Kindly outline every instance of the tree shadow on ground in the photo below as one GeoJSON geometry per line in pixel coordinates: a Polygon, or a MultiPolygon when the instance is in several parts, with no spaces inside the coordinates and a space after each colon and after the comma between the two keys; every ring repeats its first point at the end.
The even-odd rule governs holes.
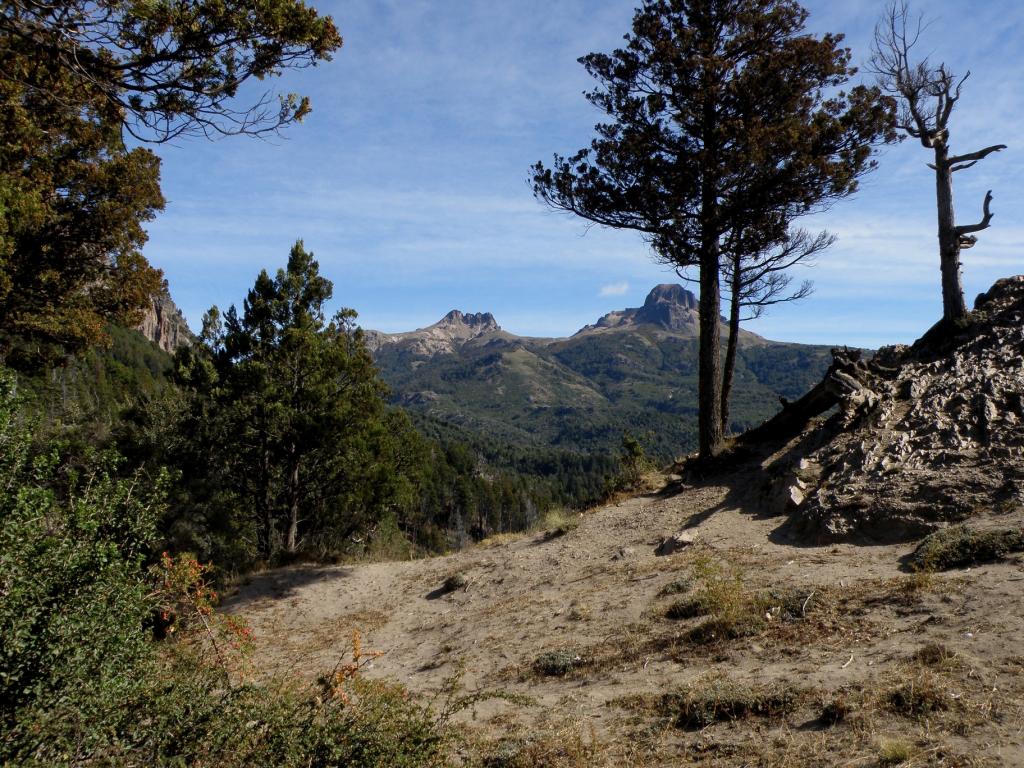
{"type": "Polygon", "coordinates": [[[331,565],[296,565],[252,574],[243,579],[236,594],[226,601],[226,607],[233,609],[268,599],[277,600],[296,596],[300,589],[308,585],[320,582],[337,581],[348,577],[353,573],[353,568],[331,565]]]}
{"type": "MultiPolygon", "coordinates": [[[[823,536],[800,515],[799,511],[786,505],[784,494],[786,485],[785,480],[803,457],[812,453],[834,437],[838,427],[838,420],[833,417],[824,418],[791,440],[752,446],[740,444],[709,462],[692,461],[679,468],[682,479],[666,486],[661,493],[661,498],[668,498],[689,490],[709,487],[726,488],[725,497],[716,505],[690,515],[682,522],[681,530],[694,530],[720,512],[731,509],[737,510],[755,520],[778,519],[780,524],[768,534],[768,540],[776,544],[800,547],[814,548],[836,543],[823,536]]],[[[886,545],[894,541],[877,541],[865,538],[853,538],[845,542],[864,545],[886,545]]]]}

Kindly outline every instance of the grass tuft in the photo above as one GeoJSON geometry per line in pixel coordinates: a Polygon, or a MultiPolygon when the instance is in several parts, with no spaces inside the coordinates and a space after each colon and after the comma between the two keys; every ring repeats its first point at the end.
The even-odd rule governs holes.
{"type": "Polygon", "coordinates": [[[537,674],[549,677],[563,677],[586,663],[583,656],[572,649],[561,649],[563,650],[549,651],[541,654],[533,661],[532,668],[537,674]]]}
{"type": "Polygon", "coordinates": [[[734,681],[721,677],[710,677],[692,684],[680,692],[663,695],[661,702],[661,712],[671,717],[678,727],[689,729],[701,729],[716,722],[740,720],[752,717],[779,717],[794,710],[803,694],[798,690],[775,683],[768,685],[752,685],[734,681]]]}
{"type": "Polygon", "coordinates": [[[823,707],[819,718],[822,723],[829,726],[837,725],[846,721],[854,711],[855,707],[847,696],[842,693],[838,693],[832,700],[827,702],[823,707]]]}
{"type": "Polygon", "coordinates": [[[924,669],[914,673],[907,679],[897,683],[885,693],[885,703],[892,712],[909,717],[920,717],[935,712],[948,710],[951,705],[951,697],[939,678],[929,670],[924,669]]]}
{"type": "Polygon", "coordinates": [[[933,642],[923,646],[912,655],[912,659],[925,666],[934,667],[949,667],[956,666],[959,661],[958,655],[942,643],[933,642]]]}
{"type": "Polygon", "coordinates": [[[673,581],[664,586],[658,593],[658,597],[664,597],[687,593],[694,587],[692,580],[684,577],[673,581]]]}
{"type": "Polygon", "coordinates": [[[914,757],[914,748],[908,743],[901,740],[884,740],[879,747],[879,761],[882,766],[895,766],[907,763],[914,757]]]}

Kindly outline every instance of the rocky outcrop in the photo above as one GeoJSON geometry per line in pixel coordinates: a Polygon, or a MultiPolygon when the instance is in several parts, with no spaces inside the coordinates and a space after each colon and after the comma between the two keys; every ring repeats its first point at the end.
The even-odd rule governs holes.
{"type": "Polygon", "coordinates": [[[427,357],[439,354],[452,354],[468,342],[502,333],[502,330],[491,313],[465,313],[459,310],[452,310],[436,323],[428,327],[405,333],[390,334],[374,331],[366,331],[365,336],[366,343],[371,352],[375,352],[387,345],[399,345],[403,350],[413,355],[427,357]]]}
{"type": "Polygon", "coordinates": [[[778,478],[773,493],[792,513],[796,529],[816,540],[837,540],[860,537],[887,541],[913,538],[952,522],[1024,504],[1024,275],[1001,280],[979,298],[969,322],[958,329],[938,326],[915,345],[884,348],[870,361],[847,371],[846,399],[836,399],[841,411],[823,423],[815,423],[766,463],[778,478]]]}
{"type": "MultiPolygon", "coordinates": [[[[692,292],[677,284],[661,284],[654,287],[647,296],[642,307],[613,311],[599,318],[595,324],[583,327],[576,335],[609,330],[626,330],[644,326],[652,326],[671,333],[695,338],[699,337],[699,300],[692,292]]],[[[740,340],[747,343],[764,343],[762,337],[741,329],[740,340]]],[[[728,333],[724,318],[722,318],[723,333],[728,333]]]]}
{"type": "Polygon", "coordinates": [[[693,293],[676,284],[662,284],[655,287],[648,295],[643,306],[635,313],[635,322],[658,325],[668,330],[688,330],[695,326],[699,301],[693,293]]]}
{"type": "Polygon", "coordinates": [[[162,292],[152,297],[150,305],[137,329],[146,337],[165,351],[172,354],[180,347],[194,343],[195,338],[184,317],[171,298],[165,284],[162,292]]]}
{"type": "Polygon", "coordinates": [[[641,324],[658,326],[666,330],[685,333],[694,336],[698,336],[698,316],[697,311],[698,301],[694,294],[677,284],[662,284],[655,287],[648,295],[642,307],[613,311],[603,316],[593,325],[584,327],[578,334],[597,329],[631,328],[641,324]]]}

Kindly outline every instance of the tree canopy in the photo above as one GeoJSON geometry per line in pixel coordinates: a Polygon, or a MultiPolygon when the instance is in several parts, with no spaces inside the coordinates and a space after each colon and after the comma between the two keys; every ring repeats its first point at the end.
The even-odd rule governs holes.
{"type": "Polygon", "coordinates": [[[23,56],[47,62],[45,70],[24,80],[31,88],[50,90],[54,71],[72,79],[78,89],[92,99],[103,99],[128,133],[143,141],[164,141],[183,134],[251,134],[277,130],[303,118],[310,110],[309,100],[292,93],[275,100],[267,93],[252,103],[234,104],[239,89],[245,82],[279,74],[286,68],[304,67],[329,58],[342,41],[330,16],[322,17],[299,0],[265,0],[255,3],[236,0],[158,0],[151,2],[60,0],[8,0],[0,14],[0,27],[5,55],[23,56]]]}
{"type": "Polygon", "coordinates": [[[611,119],[598,125],[591,146],[568,158],[556,155],[551,167],[536,163],[531,174],[535,194],[549,205],[606,226],[640,231],[652,245],[657,258],[678,267],[698,267],[700,287],[700,454],[712,455],[721,447],[720,280],[724,251],[730,244],[755,243],[759,249],[785,241],[790,220],[855,191],[858,177],[873,167],[872,143],[890,136],[889,106],[876,89],[857,86],[847,92],[839,90],[855,72],[837,34],[816,38],[803,32],[807,11],[791,0],[647,0],[636,12],[624,47],[609,54],[592,53],[579,60],[599,84],[586,97],[611,119]]]}
{"type": "Polygon", "coordinates": [[[223,495],[214,505],[238,510],[240,531],[255,531],[260,556],[267,560],[281,551],[295,553],[304,538],[327,534],[344,539],[378,517],[401,490],[384,398],[385,391],[350,309],[343,309],[329,319],[324,310],[332,295],[332,283],[319,274],[318,264],[299,240],[292,249],[286,266],[273,277],[262,270],[239,312],[232,306],[222,318],[215,307],[207,314],[201,347],[180,353],[180,378],[194,393],[185,433],[192,434],[193,471],[208,478],[210,490],[223,495]]]}
{"type": "Polygon", "coordinates": [[[239,103],[238,90],[247,80],[279,74],[286,67],[305,66],[328,58],[341,41],[332,21],[295,0],[260,2],[100,2],[11,0],[0,11],[0,358],[32,364],[103,341],[107,322],[134,324],[162,279],[139,252],[147,237],[143,226],[163,208],[157,156],[147,149],[127,146],[126,136],[156,143],[187,134],[253,134],[280,129],[309,113],[309,100],[288,94],[272,109],[270,96],[256,97],[256,103],[239,103]]]}

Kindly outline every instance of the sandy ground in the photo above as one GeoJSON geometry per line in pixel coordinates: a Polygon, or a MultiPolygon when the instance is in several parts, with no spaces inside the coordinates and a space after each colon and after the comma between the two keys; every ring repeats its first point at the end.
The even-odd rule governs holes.
{"type": "MultiPolygon", "coordinates": [[[[742,474],[729,483],[677,487],[674,493],[631,498],[583,514],[576,528],[553,538],[540,533],[489,543],[443,558],[334,567],[302,566],[261,573],[242,585],[225,608],[249,619],[256,635],[258,669],[312,677],[333,668],[351,654],[351,632],[359,629],[365,647],[385,652],[366,673],[401,681],[415,693],[432,694],[458,672],[463,692],[492,691],[529,696],[531,704],[488,699],[460,715],[469,726],[494,739],[570,727],[601,746],[593,765],[887,765],[924,765],[1024,765],[1024,564],[1018,559],[918,580],[900,568],[912,546],[800,546],[788,538],[784,518],[762,516],[742,474]],[[665,586],[692,575],[694,563],[720,563],[722,575],[739,579],[747,595],[774,589],[808,597],[799,616],[777,613],[750,636],[694,645],[685,637],[702,619],[671,621],[665,609],[681,596],[662,596],[665,586]],[[783,716],[718,722],[701,729],[677,728],[657,704],[667,692],[696,691],[718,678],[756,686],[774,684],[799,693],[799,706],[783,716]],[[937,684],[943,705],[932,711],[899,711],[888,703],[900,685],[923,686],[937,684]],[[564,677],[547,677],[533,670],[538,655],[551,650],[569,650],[583,665],[564,677]],[[698,543],[668,557],[654,554],[661,540],[682,528],[697,534],[698,543]],[[953,657],[935,670],[913,661],[913,654],[927,643],[940,643],[953,657]],[[852,716],[834,727],[820,721],[823,705],[838,698],[855,702],[852,716]],[[438,590],[447,575],[463,574],[467,585],[447,595],[438,590]]],[[[1020,525],[1017,513],[1002,521],[1020,525]]]]}

